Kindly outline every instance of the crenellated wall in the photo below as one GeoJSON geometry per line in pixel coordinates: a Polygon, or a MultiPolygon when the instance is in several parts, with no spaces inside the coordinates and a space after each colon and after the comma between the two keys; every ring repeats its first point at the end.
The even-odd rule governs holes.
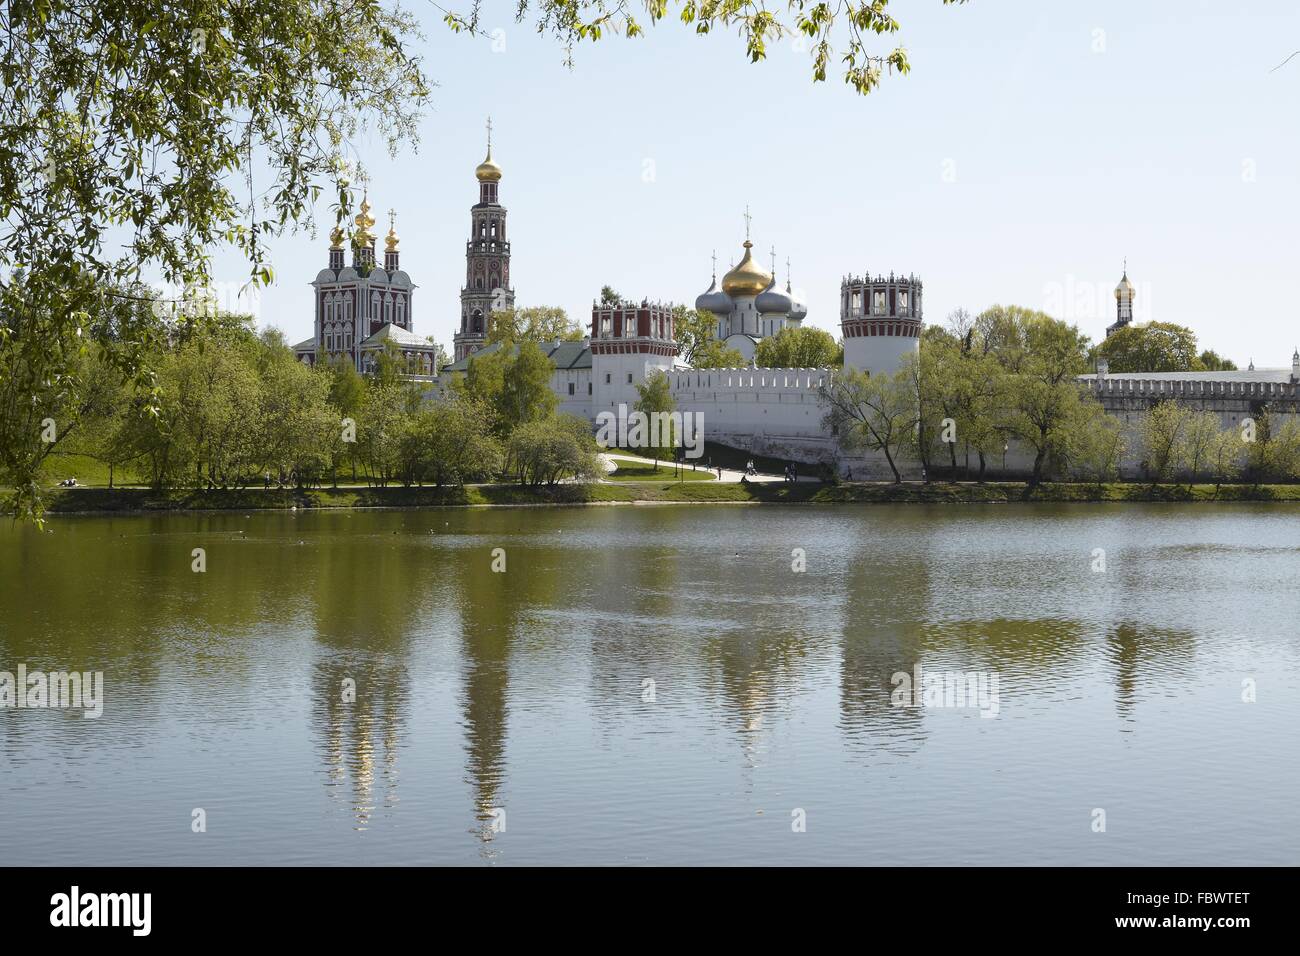
{"type": "Polygon", "coordinates": [[[671,393],[679,410],[702,415],[705,439],[774,456],[813,460],[834,458],[834,443],[821,426],[826,409],[818,392],[834,372],[828,368],[744,368],[678,369],[668,372],[671,393]]]}

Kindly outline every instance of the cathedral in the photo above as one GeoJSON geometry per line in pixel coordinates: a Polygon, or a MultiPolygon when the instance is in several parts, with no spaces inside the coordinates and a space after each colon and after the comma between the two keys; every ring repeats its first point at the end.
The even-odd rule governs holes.
{"type": "Polygon", "coordinates": [[[347,238],[340,223],[330,233],[328,268],[321,270],[313,282],[315,309],[313,337],[292,347],[297,358],[310,365],[319,360],[349,360],[359,372],[373,372],[380,354],[395,347],[406,359],[410,373],[431,377],[436,371],[436,344],[415,334],[413,330],[412,302],[415,286],[407,273],[400,268],[399,238],[395,229],[395,214],[390,210],[390,228],[386,237],[383,267],[377,266],[375,223],[367,193],[363,196],[351,236],[347,238]],[[350,239],[351,263],[345,263],[345,239],[350,239]]]}
{"type": "Polygon", "coordinates": [[[784,328],[798,328],[807,314],[807,307],[796,300],[792,291],[787,260],[787,280],[784,292],[777,287],[774,248],[772,272],[766,272],[753,259],[751,242],[748,234],[749,214],[746,210],[747,232],[742,260],[723,276],[721,291],[717,288],[716,263],[712,282],[707,290],[696,299],[695,310],[710,313],[717,318],[716,338],[727,348],[737,351],[746,362],[753,362],[760,339],[776,334],[784,328]]]}

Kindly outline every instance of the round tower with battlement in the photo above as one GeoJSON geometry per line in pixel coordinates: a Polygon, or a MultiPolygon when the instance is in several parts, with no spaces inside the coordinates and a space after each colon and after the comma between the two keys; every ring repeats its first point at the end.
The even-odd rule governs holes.
{"type": "Polygon", "coordinates": [[[918,353],[922,324],[922,282],[913,275],[894,275],[872,277],[868,272],[862,276],[846,276],[841,283],[841,322],[845,367],[865,371],[874,376],[893,374],[902,366],[905,356],[918,353]]]}

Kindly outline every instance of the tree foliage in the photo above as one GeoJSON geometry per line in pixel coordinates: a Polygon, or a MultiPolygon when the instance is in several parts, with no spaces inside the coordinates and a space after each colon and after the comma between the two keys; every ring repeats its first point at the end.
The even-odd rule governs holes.
{"type": "MultiPolygon", "coordinates": [[[[795,35],[805,39],[812,52],[814,82],[824,81],[835,60],[842,66],[844,82],[861,94],[871,93],[887,73],[907,74],[911,69],[906,50],[900,43],[891,49],[872,50],[871,36],[890,36],[899,33],[901,25],[889,12],[889,0],[848,0],[843,4],[810,3],[805,0],[786,0],[786,4],[766,5],[756,0],[684,0],[679,5],[679,20],[700,35],[720,30],[736,30],[743,39],[747,58],[755,64],[765,58],[770,45],[795,35]]],[[[631,3],[612,4],[597,0],[518,0],[516,22],[534,19],[538,31],[551,34],[564,45],[566,63],[573,63],[573,48],[582,41],[596,41],[610,35],[643,36],[645,29],[631,3]]],[[[444,19],[453,30],[479,32],[480,1],[476,0],[467,14],[447,12],[444,19]]],[[[642,0],[646,19],[653,26],[669,16],[668,0],[642,0]]],[[[967,0],[941,0],[946,5],[962,4],[967,0]]]]}
{"type": "Polygon", "coordinates": [[[53,443],[30,441],[33,421],[76,415],[83,387],[79,359],[92,341],[105,350],[101,357],[158,409],[157,377],[145,360],[168,317],[190,322],[208,315],[211,252],[220,244],[236,245],[250,262],[250,282],[273,278],[265,252],[268,238],[309,220],[312,204],[331,186],[342,216],[353,202],[344,162],[351,138],[370,129],[391,147],[411,135],[428,91],[418,63],[403,46],[416,29],[408,15],[370,0],[341,4],[325,0],[199,0],[177,5],[141,5],[112,0],[17,0],[0,6],[0,370],[0,484],[12,485],[17,513],[37,518],[41,508],[37,474],[53,443]],[[148,300],[136,292],[139,283],[156,277],[184,291],[174,308],[143,311],[109,331],[100,317],[148,300]]]}
{"type": "Polygon", "coordinates": [[[842,447],[850,451],[864,449],[883,452],[896,483],[902,480],[898,462],[899,452],[907,443],[917,420],[917,403],[911,370],[905,367],[892,376],[871,376],[855,369],[847,368],[833,375],[819,390],[827,409],[823,422],[824,426],[838,437],[842,447]]]}
{"type": "Polygon", "coordinates": [[[688,309],[684,306],[677,306],[674,310],[674,327],[679,353],[685,361],[696,368],[733,368],[747,365],[742,353],[726,346],[716,338],[718,319],[711,312],[688,309]]]}
{"type": "Polygon", "coordinates": [[[1096,346],[1096,356],[1107,360],[1110,373],[1200,371],[1206,368],[1197,353],[1196,335],[1188,328],[1170,323],[1152,322],[1140,325],[1129,325],[1112,333],[1096,346]]]}
{"type": "MultiPolygon", "coordinates": [[[[661,370],[656,370],[641,383],[636,384],[638,395],[634,410],[644,413],[649,421],[653,421],[651,416],[669,414],[675,410],[676,402],[671,390],[668,376],[661,370]]],[[[674,450],[681,438],[675,431],[676,425],[670,425],[668,434],[652,432],[648,438],[649,444],[644,450],[646,456],[656,459],[656,471],[660,460],[671,460],[674,454],[674,450]]]]}
{"type": "Polygon", "coordinates": [[[558,307],[526,307],[492,312],[488,341],[508,343],[570,341],[580,340],[583,336],[583,329],[579,324],[569,319],[565,311],[558,307]]]}
{"type": "Polygon", "coordinates": [[[757,366],[768,368],[823,368],[842,364],[844,351],[832,335],[815,327],[784,327],[774,335],[763,338],[758,344],[754,361],[757,366]]]}

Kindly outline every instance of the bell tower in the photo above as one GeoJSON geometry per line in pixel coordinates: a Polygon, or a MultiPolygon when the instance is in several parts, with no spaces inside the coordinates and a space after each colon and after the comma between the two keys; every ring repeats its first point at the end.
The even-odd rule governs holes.
{"type": "Polygon", "coordinates": [[[1127,276],[1126,260],[1122,277],[1115,290],[1116,306],[1116,321],[1106,329],[1107,337],[1117,331],[1128,326],[1132,322],[1134,314],[1134,302],[1136,295],[1136,290],[1127,276]]]}
{"type": "Polygon", "coordinates": [[[476,167],[475,175],[479,185],[479,200],[471,209],[471,234],[466,247],[467,268],[465,283],[460,294],[462,317],[458,332],[454,336],[455,359],[459,361],[485,345],[490,331],[492,312],[514,308],[514,291],[510,284],[510,246],[506,230],[507,210],[499,202],[499,186],[503,171],[492,158],[490,117],[487,124],[487,157],[476,167]]]}

